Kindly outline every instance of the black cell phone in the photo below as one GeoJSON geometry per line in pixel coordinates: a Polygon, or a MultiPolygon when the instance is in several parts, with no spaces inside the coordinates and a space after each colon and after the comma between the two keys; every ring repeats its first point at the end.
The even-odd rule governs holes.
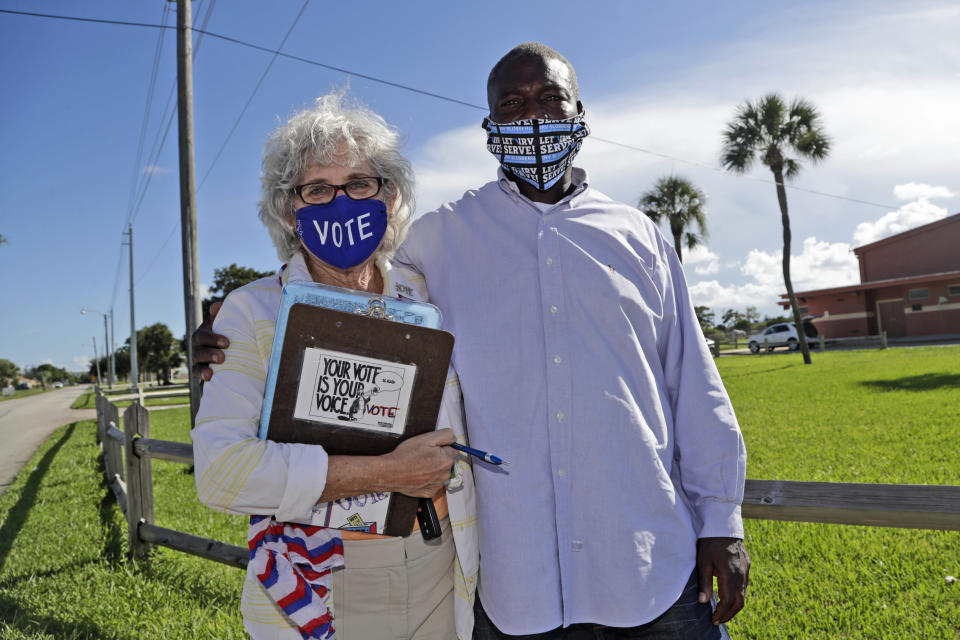
{"type": "Polygon", "coordinates": [[[432,500],[428,498],[420,498],[417,510],[417,517],[420,530],[424,540],[431,540],[441,537],[441,525],[432,500]]]}

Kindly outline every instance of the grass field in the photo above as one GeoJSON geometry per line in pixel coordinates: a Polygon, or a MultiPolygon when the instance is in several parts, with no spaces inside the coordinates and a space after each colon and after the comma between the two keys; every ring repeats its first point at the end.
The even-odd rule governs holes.
{"type": "MultiPolygon", "coordinates": [[[[243,638],[238,606],[241,571],[160,547],[146,563],[126,560],[126,526],[109,489],[104,486],[92,421],[59,429],[38,452],[0,500],[0,638],[25,639],[243,638]]],[[[804,368],[797,353],[723,357],[717,360],[740,419],[748,449],[748,478],[769,479],[948,484],[960,485],[960,460],[955,443],[960,432],[960,347],[814,353],[814,365],[804,368]]],[[[960,576],[960,533],[747,520],[745,537],[753,561],[748,606],[729,627],[737,639],[824,638],[879,639],[960,638],[960,582],[948,583],[947,576],[960,576]]],[[[195,501],[192,475],[184,465],[153,461],[157,524],[242,545],[246,521],[207,510],[195,501]]],[[[188,441],[186,408],[151,413],[152,436],[163,439],[188,441]]]]}
{"type": "Polygon", "coordinates": [[[47,392],[52,391],[52,387],[48,389],[44,389],[38,386],[30,389],[14,390],[14,394],[7,396],[0,396],[0,402],[10,400],[21,398],[47,392]]]}
{"type": "MultiPolygon", "coordinates": [[[[814,365],[804,366],[798,353],[721,357],[717,362],[741,423],[748,451],[747,477],[760,479],[960,485],[960,457],[956,443],[960,433],[960,346],[812,354],[814,365]]],[[[960,577],[960,532],[931,531],[746,520],[746,542],[753,561],[748,606],[729,627],[736,638],[960,639],[960,584],[947,582],[947,576],[960,577]]]]}
{"type": "MultiPolygon", "coordinates": [[[[149,407],[190,404],[189,395],[179,395],[181,396],[159,397],[145,397],[144,406],[149,407]]],[[[95,392],[89,391],[81,395],[72,403],[71,408],[76,409],[95,409],[95,392]]],[[[130,400],[113,402],[120,410],[127,407],[133,402],[130,400]]]]}

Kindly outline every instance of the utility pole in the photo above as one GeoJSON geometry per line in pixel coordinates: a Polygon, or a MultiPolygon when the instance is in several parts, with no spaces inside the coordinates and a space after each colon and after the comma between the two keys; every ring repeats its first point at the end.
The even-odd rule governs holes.
{"type": "Polygon", "coordinates": [[[192,334],[202,322],[199,289],[195,177],[193,135],[191,0],[177,0],[177,65],[179,156],[183,277],[188,371],[190,379],[191,427],[200,404],[200,379],[192,372],[193,351],[191,341],[192,334]]]}
{"type": "Polygon", "coordinates": [[[131,391],[136,393],[138,386],[137,338],[136,331],[134,293],[134,269],[132,223],[128,227],[129,263],[130,283],[130,317],[131,325],[130,348],[131,380],[131,391]]]}
{"type": "Polygon", "coordinates": [[[97,337],[93,336],[93,342],[94,356],[97,374],[97,386],[102,386],[102,380],[101,376],[99,359],[97,353],[96,342],[96,338],[97,337]]]}
{"type": "Polygon", "coordinates": [[[91,313],[96,313],[102,316],[104,321],[104,348],[105,366],[110,365],[107,369],[109,389],[112,389],[114,380],[113,371],[113,355],[110,347],[112,334],[108,334],[108,329],[107,320],[109,314],[112,327],[112,311],[108,314],[100,311],[84,308],[80,312],[82,316],[91,313]],[[106,360],[109,351],[110,359],[109,364],[106,360]]]}
{"type": "MultiPolygon", "coordinates": [[[[109,339],[108,330],[107,315],[105,314],[103,315],[104,325],[104,344],[105,356],[107,351],[109,348],[109,339]]],[[[108,388],[112,390],[113,382],[112,372],[108,367],[108,388]]],[[[105,367],[107,364],[105,361],[105,367]]]]}
{"type": "Polygon", "coordinates": [[[110,355],[109,367],[110,383],[111,389],[116,378],[114,361],[115,359],[115,339],[113,315],[113,310],[112,306],[109,312],[110,318],[110,340],[108,344],[108,347],[110,355]]]}

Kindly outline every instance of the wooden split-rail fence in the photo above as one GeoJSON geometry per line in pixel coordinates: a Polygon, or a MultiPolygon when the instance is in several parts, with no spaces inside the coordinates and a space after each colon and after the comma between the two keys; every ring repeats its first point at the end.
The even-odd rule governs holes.
{"type": "MultiPolygon", "coordinates": [[[[747,479],[741,513],[745,518],[820,523],[944,530],[960,530],[960,486],[842,483],[747,479]]],[[[134,557],[146,557],[152,545],[159,545],[241,568],[246,566],[250,554],[246,548],[200,537],[155,525],[151,460],[158,459],[189,465],[194,464],[192,444],[150,438],[149,413],[136,399],[124,412],[122,430],[118,407],[98,391],[96,400],[98,431],[107,479],[128,522],[129,549],[134,557]]]]}

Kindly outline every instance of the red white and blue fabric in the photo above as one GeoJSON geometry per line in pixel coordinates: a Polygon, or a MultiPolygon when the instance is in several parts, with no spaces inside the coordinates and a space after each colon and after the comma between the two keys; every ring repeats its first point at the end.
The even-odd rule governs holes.
{"type": "Polygon", "coordinates": [[[332,570],[343,565],[343,543],[339,530],[321,527],[280,522],[269,516],[251,516],[248,534],[248,544],[250,551],[250,566],[270,596],[298,628],[304,639],[332,640],[335,636],[333,621],[332,570]]]}

